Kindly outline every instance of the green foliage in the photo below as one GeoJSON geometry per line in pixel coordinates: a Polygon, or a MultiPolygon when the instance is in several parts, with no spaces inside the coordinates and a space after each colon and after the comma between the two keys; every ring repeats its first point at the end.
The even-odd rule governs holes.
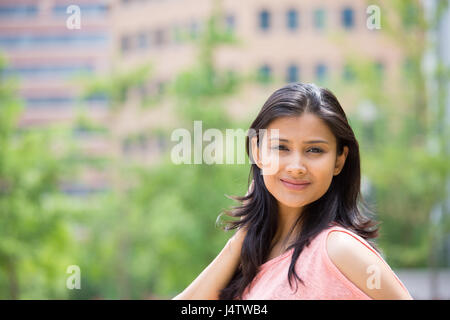
{"type": "Polygon", "coordinates": [[[446,182],[450,176],[450,164],[445,148],[449,132],[442,115],[445,107],[442,97],[448,94],[443,87],[433,92],[427,84],[427,79],[438,79],[448,84],[448,73],[442,73],[440,63],[433,74],[427,75],[421,67],[427,50],[434,49],[424,41],[423,36],[431,26],[425,22],[422,4],[418,1],[391,1],[383,3],[383,12],[395,13],[392,20],[384,16],[382,22],[382,31],[398,44],[406,55],[405,65],[398,67],[402,77],[394,81],[376,73],[372,62],[357,55],[357,51],[353,52],[348,61],[355,73],[355,81],[346,84],[346,89],[354,91],[360,104],[354,113],[349,115],[350,122],[356,133],[361,149],[363,174],[370,179],[373,189],[371,196],[377,217],[382,222],[379,242],[392,267],[424,267],[428,265],[430,256],[440,241],[437,237],[441,232],[448,233],[450,229],[449,221],[444,219],[435,227],[431,221],[431,213],[435,206],[443,201],[447,197],[446,182]],[[368,104],[372,105],[376,112],[371,119],[365,119],[362,110],[368,104]]]}
{"type": "Polygon", "coordinates": [[[114,109],[118,108],[125,103],[128,97],[128,93],[133,89],[137,89],[144,85],[146,80],[151,76],[151,65],[150,63],[142,65],[124,70],[114,67],[108,74],[95,76],[89,75],[86,76],[82,75],[77,76],[74,80],[85,90],[80,98],[80,102],[91,96],[100,95],[104,95],[108,99],[110,106],[114,109]]]}
{"type": "MultiPolygon", "coordinates": [[[[18,130],[17,122],[21,112],[21,105],[14,88],[7,78],[0,77],[0,251],[0,298],[6,299],[27,298],[53,298],[65,296],[64,278],[65,268],[69,265],[68,257],[64,252],[72,245],[66,221],[70,218],[70,212],[64,211],[60,205],[54,205],[61,202],[57,186],[58,180],[64,173],[61,160],[52,149],[52,140],[62,132],[53,128],[42,130],[18,130]]],[[[3,59],[0,63],[0,75],[4,67],[3,59]]]]}
{"type": "MultiPolygon", "coordinates": [[[[110,130],[94,123],[80,111],[74,134],[62,128],[50,128],[46,130],[21,130],[16,126],[21,110],[14,83],[0,78],[0,298],[68,298],[72,299],[171,298],[182,290],[212,261],[231,235],[222,231],[215,223],[222,210],[238,205],[225,195],[242,195],[246,193],[249,165],[174,165],[167,151],[160,162],[150,167],[138,165],[125,158],[91,156],[73,148],[78,135],[101,134],[113,140],[110,130]],[[60,191],[60,183],[69,177],[77,178],[78,170],[85,166],[107,171],[111,177],[111,183],[104,192],[78,197],[70,197],[60,191]],[[81,270],[81,290],[68,290],[65,284],[68,265],[78,265],[81,270]],[[56,154],[52,147],[58,140],[68,147],[56,154]]],[[[393,93],[386,86],[385,74],[375,64],[354,54],[347,60],[353,76],[342,86],[334,85],[336,93],[352,92],[361,105],[372,104],[377,112],[369,122],[359,108],[348,117],[361,146],[362,172],[371,181],[373,188],[371,198],[381,224],[380,245],[392,267],[422,267],[426,265],[436,229],[430,225],[430,212],[437,203],[445,198],[445,182],[450,173],[448,157],[443,151],[446,129],[440,121],[442,111],[430,114],[424,75],[420,67],[425,45],[411,40],[420,32],[431,26],[424,24],[421,8],[416,1],[408,2],[412,9],[403,1],[393,1],[389,10],[396,10],[408,31],[408,41],[401,42],[395,32],[402,34],[404,30],[383,19],[383,28],[403,45],[408,55],[404,78],[393,93]],[[438,141],[434,150],[426,142],[431,140],[438,141]]],[[[239,91],[246,78],[239,74],[217,68],[215,61],[217,49],[240,42],[220,24],[220,11],[218,6],[202,31],[190,40],[199,48],[196,63],[180,73],[168,86],[167,95],[161,98],[175,103],[180,126],[191,129],[194,120],[202,120],[203,129],[245,128],[248,124],[234,122],[226,115],[225,100],[239,91]]],[[[139,88],[150,80],[151,68],[148,64],[123,71],[119,67],[106,76],[85,78],[80,82],[86,90],[82,98],[97,94],[107,95],[112,107],[112,117],[124,105],[128,92],[139,88]]],[[[132,144],[146,138],[140,132],[122,139],[132,144]]],[[[448,81],[449,72],[439,64],[437,72],[440,81],[448,81]]],[[[157,128],[152,134],[170,137],[170,132],[157,128]]],[[[441,104],[447,94],[441,92],[436,104],[441,104]]],[[[443,229],[448,230],[449,221],[442,221],[443,229]]],[[[5,64],[0,60],[0,73],[5,64]]],[[[154,95],[149,101],[158,101],[154,95]]]]}
{"type": "MultiPolygon", "coordinates": [[[[170,298],[182,290],[205,268],[221,249],[230,235],[215,227],[217,218],[222,210],[235,205],[225,194],[243,195],[247,189],[246,180],[249,168],[245,165],[174,165],[168,151],[159,163],[149,168],[130,164],[119,158],[106,164],[111,172],[115,172],[116,178],[110,191],[102,195],[93,196],[88,202],[98,204],[95,208],[86,208],[86,215],[80,215],[77,221],[86,234],[75,255],[83,273],[84,290],[72,291],[70,297],[74,299],[99,298],[170,298]]],[[[194,39],[198,46],[199,58],[193,66],[180,73],[168,88],[169,98],[173,98],[179,115],[178,119],[187,128],[191,128],[194,120],[202,120],[203,130],[213,127],[221,129],[233,127],[223,108],[224,99],[237,91],[241,82],[239,75],[228,71],[219,70],[214,63],[214,53],[219,46],[232,43],[232,36],[221,30],[215,15],[207,23],[207,28],[194,39]]],[[[127,138],[129,142],[140,138],[138,134],[127,138]]],[[[169,137],[171,132],[154,132],[169,137]]],[[[115,82],[114,75],[109,81],[115,82]]]]}
{"type": "Polygon", "coordinates": [[[220,11],[216,10],[206,22],[206,28],[199,36],[197,41],[198,47],[198,58],[193,66],[179,74],[169,90],[176,100],[177,110],[181,113],[180,118],[185,120],[187,123],[191,123],[195,120],[203,120],[204,127],[221,128],[226,128],[230,126],[230,121],[222,105],[222,101],[228,96],[236,92],[244,79],[235,72],[227,70],[221,70],[215,66],[215,54],[217,49],[225,45],[231,45],[237,42],[233,34],[226,30],[219,22],[221,19],[220,11]]]}

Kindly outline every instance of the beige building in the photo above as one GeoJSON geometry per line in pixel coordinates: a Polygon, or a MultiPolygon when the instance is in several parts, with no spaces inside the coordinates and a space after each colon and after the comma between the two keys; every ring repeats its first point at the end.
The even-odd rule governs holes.
{"type": "MultiPolygon", "coordinates": [[[[69,29],[66,24],[69,14],[66,9],[74,2],[69,0],[4,1],[0,5],[0,48],[6,55],[11,65],[8,73],[21,76],[21,93],[28,106],[21,121],[23,126],[44,125],[49,123],[74,121],[77,117],[79,90],[71,77],[79,71],[106,74],[114,66],[124,70],[149,62],[153,65],[152,77],[142,90],[148,94],[164,91],[165,84],[170,83],[180,70],[193,64],[198,57],[195,46],[184,38],[187,34],[194,38],[205,29],[205,23],[217,2],[222,13],[222,24],[239,39],[236,45],[221,48],[215,57],[218,67],[246,74],[258,73],[261,78],[271,78],[275,81],[270,85],[249,84],[229,101],[227,110],[234,118],[243,120],[253,117],[273,90],[288,82],[344,83],[352,76],[346,62],[349,56],[358,54],[372,61],[387,80],[395,76],[399,66],[403,64],[403,56],[400,50],[378,30],[368,30],[366,23],[368,17],[366,0],[275,0],[224,0],[220,2],[209,0],[77,0],[81,15],[81,29],[69,29]]],[[[113,144],[102,135],[78,133],[87,153],[121,155],[151,164],[168,144],[169,137],[152,134],[157,128],[177,127],[177,120],[170,103],[163,103],[148,111],[138,108],[141,91],[131,95],[125,107],[111,115],[106,97],[93,96],[83,102],[88,117],[113,129],[119,138],[113,144]],[[127,142],[127,136],[135,136],[144,131],[139,145],[127,142]]],[[[353,109],[356,104],[353,93],[348,92],[340,99],[345,110],[353,109]]],[[[99,185],[107,184],[107,178],[99,176],[91,183],[99,185]]],[[[96,173],[90,172],[86,177],[93,177],[96,173]]]]}
{"type": "MultiPolygon", "coordinates": [[[[343,82],[352,75],[347,63],[349,57],[358,55],[373,62],[387,80],[397,73],[396,66],[403,65],[403,55],[393,42],[377,30],[368,30],[367,21],[371,14],[367,13],[368,4],[363,0],[336,0],[298,1],[286,0],[272,1],[250,0],[243,1],[225,0],[219,2],[210,0],[151,0],[145,1],[119,1],[114,7],[113,20],[115,52],[119,53],[124,67],[137,65],[149,61],[154,63],[154,87],[170,82],[181,69],[190,65],[197,59],[197,53],[191,43],[179,40],[181,33],[195,34],[202,31],[205,26],[205,20],[213,10],[214,4],[218,2],[223,15],[223,25],[234,33],[239,41],[236,45],[221,48],[216,57],[216,62],[219,67],[233,70],[246,74],[257,72],[266,77],[270,77],[276,81],[271,87],[250,85],[239,95],[230,102],[228,111],[235,117],[245,119],[254,114],[272,91],[284,83],[298,81],[326,84],[333,82],[343,82]]],[[[342,100],[345,109],[349,110],[355,107],[356,101],[349,92],[342,100]]],[[[163,112],[169,118],[174,118],[163,112]]]]}
{"type": "MultiPolygon", "coordinates": [[[[81,92],[73,78],[82,72],[89,75],[99,72],[106,72],[110,67],[111,55],[113,51],[110,30],[110,3],[106,0],[80,0],[74,1],[68,0],[1,0],[0,5],[0,54],[6,57],[7,67],[4,71],[7,77],[13,77],[19,79],[19,93],[26,106],[19,123],[24,127],[37,127],[52,124],[72,124],[80,113],[78,106],[83,105],[89,117],[99,122],[105,121],[109,116],[107,101],[103,96],[92,96],[80,101],[79,97],[81,92]],[[76,13],[76,9],[80,9],[81,17],[79,30],[74,23],[68,25],[68,19],[76,13]],[[75,1],[77,8],[71,8],[75,1]]],[[[69,192],[78,193],[105,188],[107,180],[104,174],[87,169],[81,183],[71,182],[62,187],[69,192]]],[[[89,154],[106,154],[111,152],[111,146],[104,137],[89,138],[77,128],[73,133],[80,140],[83,150],[89,154]]]]}

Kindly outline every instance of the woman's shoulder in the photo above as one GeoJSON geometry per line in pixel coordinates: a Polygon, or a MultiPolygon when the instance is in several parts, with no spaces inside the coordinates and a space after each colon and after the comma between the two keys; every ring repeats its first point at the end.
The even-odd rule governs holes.
{"type": "Polygon", "coordinates": [[[387,299],[410,298],[409,293],[401,282],[393,272],[389,266],[374,248],[364,239],[351,230],[336,225],[327,229],[324,238],[325,242],[324,249],[329,259],[340,272],[349,280],[370,297],[375,298],[387,299]]]}
{"type": "Polygon", "coordinates": [[[361,236],[355,231],[349,228],[348,228],[336,223],[332,223],[327,228],[322,231],[322,236],[324,236],[328,241],[329,237],[332,237],[350,239],[355,239],[353,240],[357,241],[363,245],[368,249],[372,251],[376,254],[378,254],[378,253],[372,246],[368,241],[361,236]]]}
{"type": "Polygon", "coordinates": [[[323,235],[325,246],[324,246],[329,257],[335,262],[334,260],[340,260],[337,258],[354,258],[361,263],[361,259],[377,258],[379,260],[385,261],[381,256],[369,243],[369,242],[352,230],[338,225],[334,225],[325,230],[323,235]]]}

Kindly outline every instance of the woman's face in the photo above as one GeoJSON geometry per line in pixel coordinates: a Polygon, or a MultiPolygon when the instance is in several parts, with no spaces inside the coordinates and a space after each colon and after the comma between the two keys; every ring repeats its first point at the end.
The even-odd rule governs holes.
{"type": "MultiPolygon", "coordinates": [[[[262,169],[264,182],[270,193],[279,201],[280,205],[295,208],[302,207],[317,200],[325,194],[331,183],[333,176],[338,175],[343,168],[348,151],[348,147],[344,146],[344,151],[341,156],[337,156],[337,145],[336,138],[325,123],[318,117],[309,113],[296,117],[284,117],[278,118],[271,122],[264,137],[260,149],[253,143],[252,147],[255,163],[262,169]],[[272,129],[279,129],[279,139],[270,140],[272,129]]],[[[257,142],[255,137],[253,142],[257,142]]]]}

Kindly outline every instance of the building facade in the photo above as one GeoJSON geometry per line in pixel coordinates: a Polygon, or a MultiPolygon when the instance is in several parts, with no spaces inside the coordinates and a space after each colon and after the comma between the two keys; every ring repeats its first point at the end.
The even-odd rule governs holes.
{"type": "MultiPolygon", "coordinates": [[[[270,93],[282,84],[295,81],[325,83],[331,80],[345,82],[353,76],[347,58],[357,52],[373,63],[386,79],[394,76],[403,62],[403,56],[400,50],[378,30],[370,30],[367,26],[368,6],[365,0],[282,0],[276,1],[262,0],[224,0],[219,2],[210,0],[42,0],[5,0],[0,2],[0,50],[6,56],[8,63],[7,76],[17,76],[20,80],[20,93],[25,102],[26,108],[21,119],[21,126],[32,126],[76,121],[81,105],[86,116],[100,123],[105,123],[119,131],[119,141],[112,143],[101,135],[79,134],[87,154],[121,154],[151,164],[167,145],[160,136],[146,136],[138,149],[126,141],[126,135],[135,135],[142,131],[149,132],[160,127],[176,127],[176,117],[169,105],[164,104],[143,112],[132,97],[112,118],[107,97],[96,95],[80,98],[81,90],[74,80],[77,75],[107,74],[114,66],[124,70],[147,63],[152,63],[152,78],[142,87],[144,95],[163,91],[166,84],[170,83],[180,71],[192,64],[198,57],[195,45],[185,39],[195,39],[205,28],[205,22],[218,4],[223,26],[238,39],[237,45],[221,48],[217,54],[215,63],[218,67],[247,74],[257,73],[261,79],[274,79],[273,86],[253,84],[246,85],[226,106],[231,116],[241,120],[254,116],[270,93]],[[67,24],[75,12],[69,8],[74,5],[79,9],[80,28],[72,28],[67,24]]],[[[344,97],[344,109],[349,110],[355,106],[351,93],[344,97]]],[[[100,185],[108,183],[100,176],[89,183],[100,185]]],[[[86,179],[96,176],[95,172],[89,172],[86,179]]]]}

